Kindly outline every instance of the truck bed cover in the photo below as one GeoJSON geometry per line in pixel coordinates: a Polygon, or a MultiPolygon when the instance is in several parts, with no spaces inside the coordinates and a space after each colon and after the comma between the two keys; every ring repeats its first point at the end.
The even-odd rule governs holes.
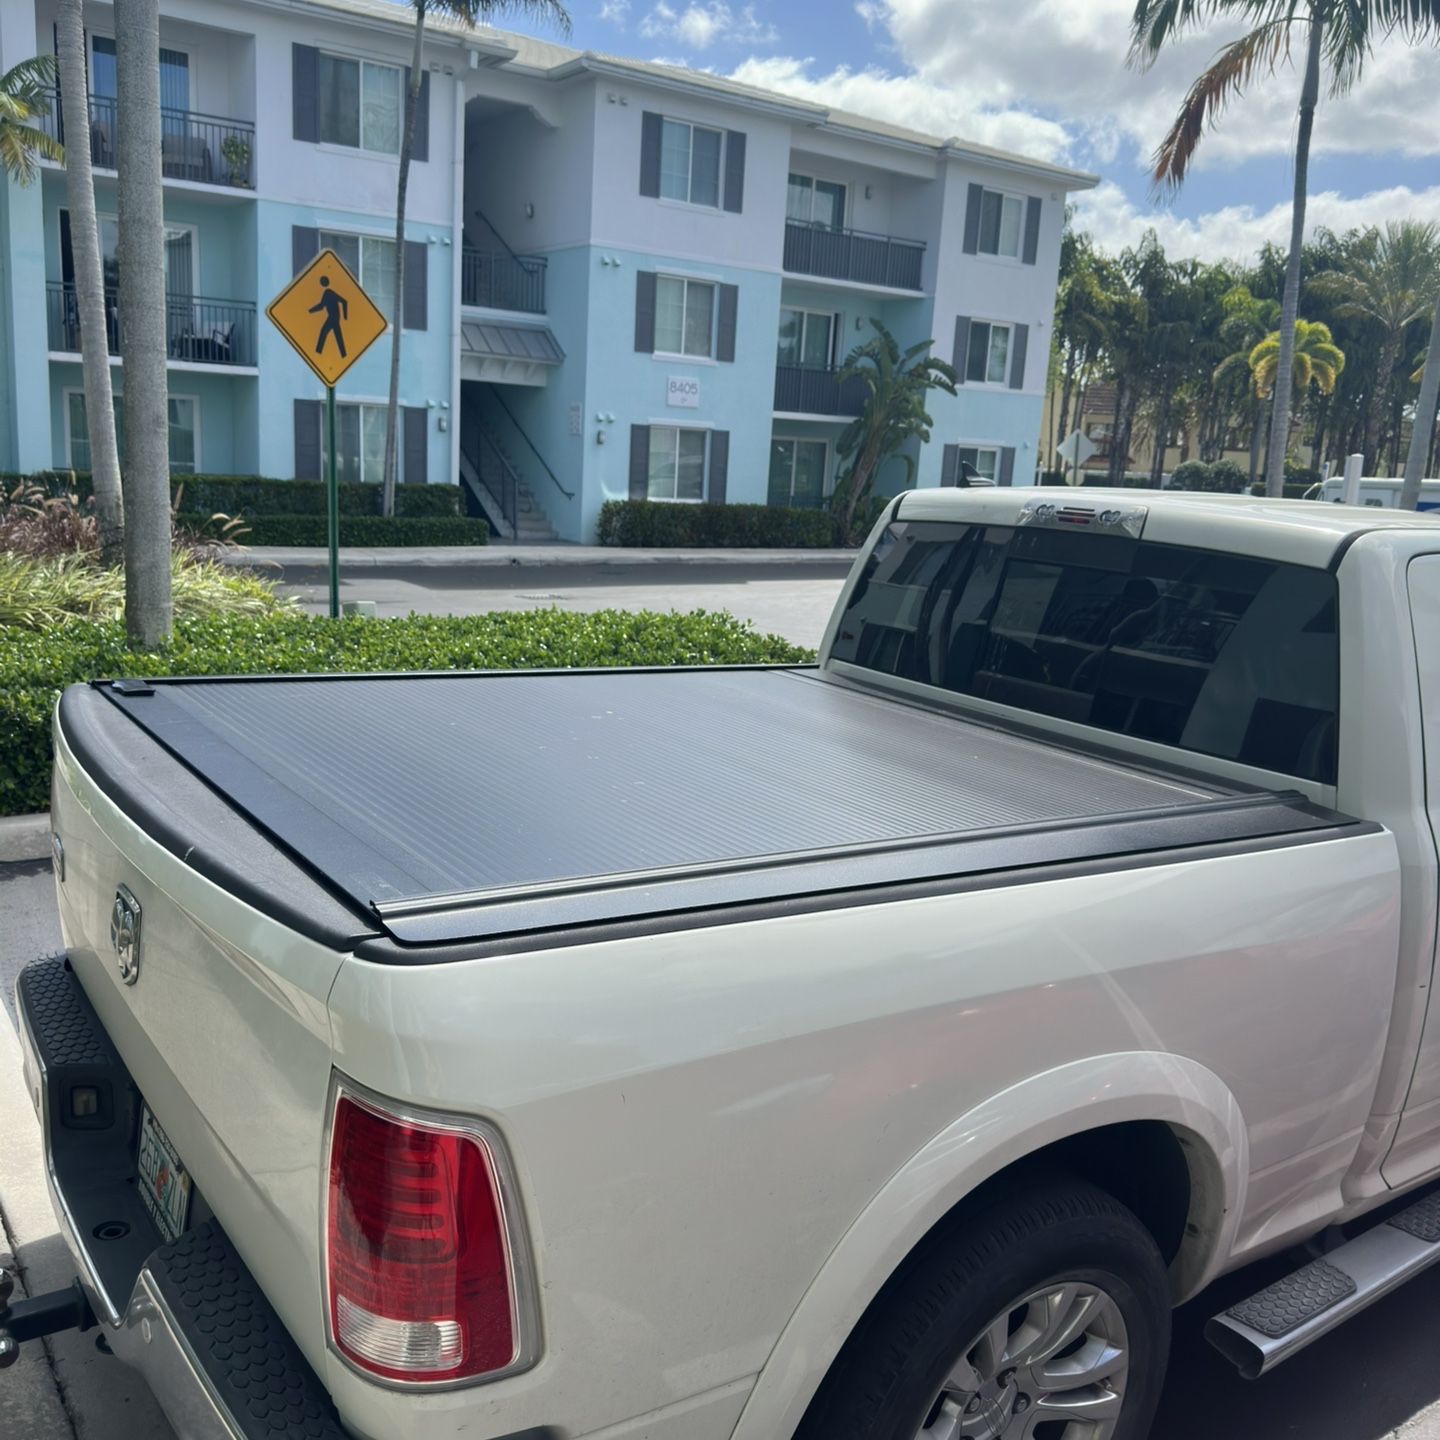
{"type": "Polygon", "coordinates": [[[403,945],[435,945],[1095,858],[1295,834],[1344,822],[1296,796],[1235,792],[1187,776],[1149,772],[1103,756],[862,691],[805,668],[690,669],[241,678],[95,682],[94,690],[173,755],[367,922],[403,945]]]}

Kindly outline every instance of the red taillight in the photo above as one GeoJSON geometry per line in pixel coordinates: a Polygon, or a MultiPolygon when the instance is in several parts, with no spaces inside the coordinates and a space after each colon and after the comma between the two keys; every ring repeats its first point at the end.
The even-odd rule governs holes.
{"type": "Polygon", "coordinates": [[[328,1181],[327,1271],[330,1332],[337,1349],[363,1370],[388,1379],[417,1382],[455,1381],[509,1369],[520,1357],[514,1275],[495,1157],[480,1133],[388,1115],[342,1091],[334,1110],[328,1181]]]}

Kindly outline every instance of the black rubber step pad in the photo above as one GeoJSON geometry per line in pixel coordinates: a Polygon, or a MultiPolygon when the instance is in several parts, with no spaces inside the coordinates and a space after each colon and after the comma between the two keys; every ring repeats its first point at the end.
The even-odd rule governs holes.
{"type": "Polygon", "coordinates": [[[1350,1276],[1322,1259],[1317,1259],[1231,1308],[1227,1313],[1233,1319],[1268,1337],[1279,1338],[1353,1294],[1358,1287],[1350,1276]]]}
{"type": "Polygon", "coordinates": [[[1427,1243],[1435,1243],[1440,1240],[1440,1194],[1431,1194],[1391,1218],[1387,1224],[1427,1243]]]}
{"type": "Polygon", "coordinates": [[[24,991],[32,1018],[34,1038],[42,1060],[51,1069],[71,1065],[110,1065],[115,1063],[115,1054],[63,956],[59,955],[39,960],[25,967],[18,982],[24,991]]]}

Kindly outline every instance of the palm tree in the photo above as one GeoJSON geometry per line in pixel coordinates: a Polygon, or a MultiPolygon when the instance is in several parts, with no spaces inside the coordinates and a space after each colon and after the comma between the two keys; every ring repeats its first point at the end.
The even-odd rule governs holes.
{"type": "Polygon", "coordinates": [[[1132,18],[1132,63],[1149,66],[1170,42],[1212,20],[1243,19],[1254,26],[1246,35],[1222,48],[1208,69],[1192,85],[1171,128],[1155,153],[1153,177],[1159,187],[1179,188],[1205,130],[1258,73],[1272,74],[1290,55],[1294,26],[1308,26],[1297,130],[1291,234],[1279,332],[1275,392],[1267,466],[1267,494],[1283,495],[1284,463],[1290,428],[1292,346],[1298,314],[1310,146],[1323,66],[1328,70],[1333,94],[1345,93],[1359,78],[1376,40],[1397,32],[1411,44],[1440,38],[1440,0],[1137,0],[1132,18]]]}
{"type": "Polygon", "coordinates": [[[838,478],[831,504],[842,538],[848,540],[862,502],[868,498],[882,465],[896,455],[906,465],[908,486],[915,470],[913,458],[900,450],[913,437],[928,442],[933,422],[924,405],[931,388],[957,395],[958,375],[949,363],[927,354],[934,340],[925,340],[901,352],[895,338],[879,320],[870,319],[876,335],[850,353],[837,379],[841,386],[854,379],[863,382],[868,393],[861,414],[850,422],[837,441],[837,456],[846,463],[838,478]]]}
{"type": "Polygon", "coordinates": [[[172,630],[171,569],[171,511],[169,494],[166,315],[159,69],[159,0],[116,0],[118,216],[120,289],[119,296],[126,413],[123,480],[126,523],[124,532],[127,636],[132,646],[151,648],[167,642],[172,630]]]}
{"type": "MultiPolygon", "coordinates": [[[[1337,380],[1345,365],[1345,354],[1335,345],[1329,327],[1323,323],[1298,320],[1295,325],[1292,352],[1291,380],[1295,399],[1303,400],[1313,386],[1323,394],[1332,394],[1337,380]]],[[[1252,349],[1249,359],[1256,394],[1262,398],[1274,396],[1280,377],[1281,331],[1269,335],[1252,349]]]]}
{"type": "Polygon", "coordinates": [[[113,409],[104,290],[88,135],[89,103],[82,0],[59,0],[56,23],[62,106],[73,118],[73,128],[79,139],[65,158],[67,192],[74,271],[74,294],[80,329],[85,410],[101,560],[107,565],[119,565],[123,558],[123,508],[113,409]]]}
{"type": "Polygon", "coordinates": [[[1360,320],[1378,330],[1381,338],[1380,358],[1366,411],[1363,448],[1368,461],[1375,461],[1380,422],[1392,400],[1396,364],[1407,330],[1427,313],[1440,281],[1440,226],[1408,221],[1362,232],[1351,249],[1345,269],[1322,272],[1310,284],[1316,295],[1335,304],[1337,315],[1360,320]]]}
{"type": "Polygon", "coordinates": [[[413,53],[406,93],[398,171],[393,276],[394,316],[386,430],[382,506],[384,516],[393,516],[397,465],[397,447],[405,258],[405,230],[408,184],[418,103],[423,77],[423,44],[427,15],[433,13],[472,29],[499,11],[517,12],[553,23],[564,35],[570,32],[570,17],[559,0],[411,0],[415,15],[413,53]]]}
{"type": "Polygon", "coordinates": [[[1421,485],[1434,434],[1440,400],[1440,291],[1436,293],[1427,357],[1420,378],[1421,389],[1416,408],[1399,504],[1401,508],[1413,509],[1417,508],[1421,485]]]}
{"type": "Polygon", "coordinates": [[[40,55],[21,61],[0,76],[0,168],[23,187],[34,181],[38,159],[63,160],[65,151],[59,141],[30,122],[48,115],[56,72],[54,56],[40,55]]]}
{"type": "Polygon", "coordinates": [[[1251,362],[1252,351],[1278,326],[1281,307],[1278,301],[1257,299],[1246,285],[1235,286],[1224,298],[1225,319],[1221,326],[1221,337],[1234,349],[1214,370],[1213,381],[1217,388],[1228,390],[1243,376],[1246,409],[1251,413],[1251,432],[1249,466],[1249,485],[1253,486],[1258,476],[1264,424],[1268,409],[1256,385],[1251,362]]]}

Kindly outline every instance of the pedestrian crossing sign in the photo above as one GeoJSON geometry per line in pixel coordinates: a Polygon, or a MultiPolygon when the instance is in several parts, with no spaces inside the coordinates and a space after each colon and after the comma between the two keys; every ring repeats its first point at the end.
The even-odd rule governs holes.
{"type": "Polygon", "coordinates": [[[389,326],[386,319],[334,251],[326,248],[304,267],[267,307],[266,314],[325,385],[331,388],[389,326]]]}

